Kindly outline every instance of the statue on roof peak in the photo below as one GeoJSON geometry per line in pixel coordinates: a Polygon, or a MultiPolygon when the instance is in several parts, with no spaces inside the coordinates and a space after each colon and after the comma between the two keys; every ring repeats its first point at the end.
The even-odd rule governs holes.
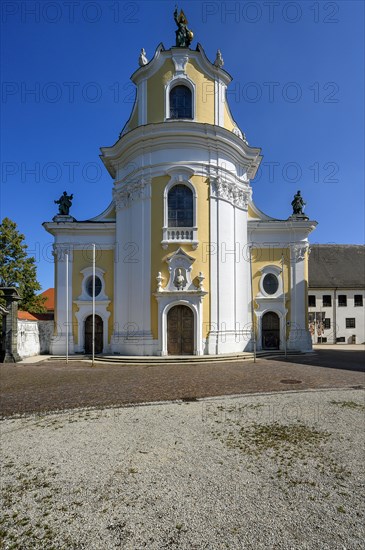
{"type": "Polygon", "coordinates": [[[293,202],[292,200],[291,204],[293,208],[293,215],[296,216],[304,216],[304,208],[306,204],[306,203],[301,195],[301,193],[299,189],[294,196],[293,202]]]}
{"type": "Polygon", "coordinates": [[[59,205],[59,215],[69,216],[69,212],[71,205],[72,207],[73,194],[69,195],[68,196],[66,191],[64,191],[63,194],[58,200],[54,200],[54,203],[59,205]]]}
{"type": "Polygon", "coordinates": [[[189,47],[193,39],[193,32],[189,30],[187,26],[188,22],[182,9],[181,10],[178,16],[178,10],[176,5],[174,13],[174,19],[178,27],[176,31],[176,46],[179,47],[185,47],[183,48],[189,47]]]}

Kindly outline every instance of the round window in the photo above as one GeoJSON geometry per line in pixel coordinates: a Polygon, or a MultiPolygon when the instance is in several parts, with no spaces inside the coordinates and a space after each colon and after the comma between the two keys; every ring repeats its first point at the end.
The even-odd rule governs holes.
{"type": "MultiPolygon", "coordinates": [[[[92,297],[93,293],[93,277],[91,276],[87,279],[86,284],[86,290],[88,294],[88,295],[92,297]]],[[[102,286],[102,282],[98,276],[96,276],[95,279],[95,296],[97,296],[100,294],[102,286]]]]}
{"type": "Polygon", "coordinates": [[[270,274],[266,274],[263,280],[263,286],[264,290],[267,294],[272,295],[276,293],[278,289],[279,285],[277,277],[273,274],[269,273],[270,274]]]}

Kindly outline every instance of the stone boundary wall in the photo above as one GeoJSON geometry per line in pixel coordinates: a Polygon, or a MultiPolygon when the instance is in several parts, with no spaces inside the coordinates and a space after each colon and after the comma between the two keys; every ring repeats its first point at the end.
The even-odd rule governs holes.
{"type": "Polygon", "coordinates": [[[44,321],[18,320],[18,331],[17,348],[19,355],[23,358],[29,357],[42,354],[49,354],[50,342],[53,334],[54,326],[54,320],[44,321]]]}

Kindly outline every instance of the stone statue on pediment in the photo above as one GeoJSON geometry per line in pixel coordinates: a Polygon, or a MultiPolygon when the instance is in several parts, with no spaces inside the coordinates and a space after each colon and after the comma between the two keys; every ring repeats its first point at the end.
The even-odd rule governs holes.
{"type": "Polygon", "coordinates": [[[65,190],[59,199],[54,201],[54,203],[59,205],[59,215],[64,215],[68,216],[70,208],[72,205],[73,194],[69,195],[68,196],[66,191],[65,190]]]}
{"type": "Polygon", "coordinates": [[[292,200],[291,204],[293,208],[293,215],[298,215],[303,216],[304,214],[303,210],[306,204],[301,195],[301,194],[300,190],[298,190],[294,197],[293,202],[292,200]]]}
{"type": "Polygon", "coordinates": [[[185,47],[183,48],[189,47],[192,41],[193,37],[193,32],[189,30],[187,26],[188,22],[182,9],[178,16],[178,10],[176,5],[174,13],[174,19],[178,27],[176,34],[176,46],[179,47],[185,47]]]}

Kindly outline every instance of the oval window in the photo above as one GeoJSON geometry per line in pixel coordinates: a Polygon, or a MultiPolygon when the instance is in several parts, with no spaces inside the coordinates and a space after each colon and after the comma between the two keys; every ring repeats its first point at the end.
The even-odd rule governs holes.
{"type": "Polygon", "coordinates": [[[264,290],[267,294],[272,295],[276,293],[278,289],[279,285],[277,277],[273,274],[269,273],[270,274],[266,274],[263,280],[263,286],[264,290]]]}
{"type": "MultiPolygon", "coordinates": [[[[94,277],[90,276],[87,281],[86,284],[86,290],[88,294],[88,295],[92,297],[93,293],[93,278],[94,277]]],[[[95,279],[95,296],[97,296],[100,294],[102,286],[102,282],[98,276],[96,276],[95,279]]]]}

